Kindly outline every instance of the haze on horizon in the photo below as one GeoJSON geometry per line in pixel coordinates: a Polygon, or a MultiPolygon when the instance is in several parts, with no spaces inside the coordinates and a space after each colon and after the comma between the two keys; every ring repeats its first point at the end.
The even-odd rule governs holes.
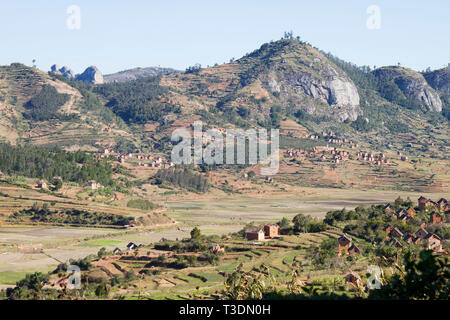
{"type": "Polygon", "coordinates": [[[280,39],[285,31],[291,31],[316,47],[358,65],[380,66],[398,64],[420,71],[427,68],[436,69],[444,67],[450,63],[449,18],[450,2],[444,0],[412,1],[361,0],[335,1],[241,1],[231,0],[226,2],[198,1],[190,2],[178,0],[166,1],[133,1],[114,3],[102,0],[98,1],[57,1],[44,0],[32,2],[14,2],[3,3],[0,13],[0,25],[4,31],[2,35],[2,49],[0,53],[0,66],[19,61],[30,66],[34,58],[38,68],[48,72],[52,64],[66,65],[79,74],[88,66],[95,65],[105,74],[112,73],[136,67],[160,66],[183,70],[187,67],[199,63],[204,66],[227,62],[232,58],[236,59],[260,47],[263,43],[280,39]],[[67,24],[68,16],[67,10],[72,4],[80,7],[80,28],[70,29],[67,24]],[[366,10],[374,4],[380,11],[380,29],[368,29],[367,22],[371,15],[366,10]]]}

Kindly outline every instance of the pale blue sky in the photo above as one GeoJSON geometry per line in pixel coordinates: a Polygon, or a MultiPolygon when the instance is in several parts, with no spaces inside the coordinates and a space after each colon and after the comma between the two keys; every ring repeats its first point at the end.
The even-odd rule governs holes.
{"type": "Polygon", "coordinates": [[[8,1],[2,0],[0,6],[0,25],[1,31],[0,66],[18,61],[30,65],[35,57],[39,68],[47,71],[51,64],[68,65],[77,73],[82,72],[88,65],[96,65],[105,74],[135,67],[158,66],[171,67],[184,70],[188,66],[200,62],[203,66],[226,62],[232,57],[237,58],[258,48],[265,42],[278,39],[287,31],[291,30],[316,47],[359,65],[390,65],[398,63],[417,70],[440,68],[450,63],[450,1],[446,0],[369,0],[310,0],[306,1],[298,0],[251,0],[203,1],[189,0],[141,1],[135,0],[121,1],[51,0],[8,1]],[[367,15],[366,10],[369,5],[378,5],[381,11],[381,30],[369,30],[366,26],[367,15]],[[81,10],[81,30],[69,30],[66,25],[68,5],[78,5],[81,10]]]}

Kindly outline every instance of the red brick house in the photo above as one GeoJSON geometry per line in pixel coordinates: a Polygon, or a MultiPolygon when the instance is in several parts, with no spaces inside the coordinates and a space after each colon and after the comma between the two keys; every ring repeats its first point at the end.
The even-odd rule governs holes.
{"type": "Polygon", "coordinates": [[[435,234],[429,233],[425,238],[425,239],[427,242],[427,249],[439,252],[443,251],[442,250],[442,245],[441,238],[435,234]]]}
{"type": "Polygon", "coordinates": [[[408,243],[414,243],[415,237],[413,235],[409,234],[405,236],[403,240],[408,243]]]}
{"type": "Polygon", "coordinates": [[[415,212],[414,208],[411,207],[406,210],[407,214],[408,217],[413,218],[414,218],[416,214],[416,210],[415,212]]]}
{"type": "Polygon", "coordinates": [[[418,206],[420,210],[426,210],[428,206],[429,207],[433,207],[436,209],[438,208],[438,204],[435,202],[422,196],[418,199],[418,206]]]}
{"type": "Polygon", "coordinates": [[[260,229],[256,228],[257,229],[250,229],[246,231],[246,236],[247,240],[252,240],[261,241],[265,239],[265,234],[263,230],[264,229],[260,229]]]}
{"type": "Polygon", "coordinates": [[[360,253],[360,250],[356,245],[352,244],[348,250],[348,254],[352,256],[356,255],[360,253]]]}
{"type": "Polygon", "coordinates": [[[442,217],[439,213],[435,212],[433,212],[432,214],[431,212],[430,219],[430,223],[433,224],[438,224],[443,222],[443,218],[442,217]]]}
{"type": "Polygon", "coordinates": [[[350,272],[352,273],[347,274],[344,278],[346,282],[348,285],[352,285],[356,287],[358,287],[360,283],[361,279],[359,275],[355,272],[350,272]]]}
{"type": "Polygon", "coordinates": [[[279,225],[275,224],[266,224],[264,227],[264,232],[266,237],[272,238],[277,237],[280,235],[280,229],[279,225]]]}
{"type": "Polygon", "coordinates": [[[394,238],[401,238],[403,237],[403,233],[396,227],[395,228],[394,227],[390,233],[390,236],[394,238]]]}
{"type": "Polygon", "coordinates": [[[426,227],[427,223],[426,225],[426,221],[423,220],[421,221],[417,224],[420,228],[422,228],[426,227]]]}
{"type": "Polygon", "coordinates": [[[387,226],[383,229],[386,233],[388,236],[393,229],[393,226],[389,224],[388,226],[387,226]]]}
{"type": "Polygon", "coordinates": [[[352,242],[352,238],[346,234],[343,234],[342,236],[338,238],[338,244],[339,246],[338,251],[338,255],[341,255],[342,253],[346,253],[351,246],[352,242]]]}
{"type": "Polygon", "coordinates": [[[425,229],[421,228],[415,233],[416,237],[423,239],[424,238],[429,234],[425,229]]]}

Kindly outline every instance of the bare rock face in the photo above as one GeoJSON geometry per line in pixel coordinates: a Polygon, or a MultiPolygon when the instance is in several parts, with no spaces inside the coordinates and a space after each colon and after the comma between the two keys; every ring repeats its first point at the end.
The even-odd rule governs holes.
{"type": "Polygon", "coordinates": [[[374,71],[375,75],[385,81],[393,81],[396,85],[406,97],[416,100],[420,104],[423,111],[442,112],[442,102],[439,95],[427,82],[421,74],[412,70],[400,67],[383,67],[374,71]]]}
{"type": "Polygon", "coordinates": [[[348,77],[345,73],[336,66],[331,64],[325,57],[318,52],[309,48],[300,48],[296,58],[290,60],[285,59],[280,61],[272,67],[268,77],[262,79],[262,82],[269,91],[278,95],[282,105],[284,105],[288,108],[300,109],[312,115],[332,117],[341,122],[347,120],[355,121],[362,112],[359,104],[360,98],[356,86],[348,77]]]}
{"type": "Polygon", "coordinates": [[[88,82],[94,84],[103,84],[104,82],[103,76],[99,69],[98,68],[94,66],[89,66],[83,73],[76,76],[76,80],[79,81],[88,82]]]}
{"type": "Polygon", "coordinates": [[[61,67],[63,68],[59,68],[59,66],[55,64],[53,66],[52,64],[50,71],[53,73],[64,76],[65,77],[68,79],[72,79],[74,78],[74,74],[72,70],[69,67],[65,66],[61,67]]]}
{"type": "Polygon", "coordinates": [[[440,91],[446,94],[450,94],[450,67],[447,67],[442,69],[436,70],[432,72],[425,73],[424,76],[429,85],[435,89],[440,91]]]}

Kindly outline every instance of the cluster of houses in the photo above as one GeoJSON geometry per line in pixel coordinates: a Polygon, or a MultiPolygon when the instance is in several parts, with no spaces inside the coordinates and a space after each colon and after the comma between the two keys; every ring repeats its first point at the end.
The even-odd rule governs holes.
{"type": "MultiPolygon", "coordinates": [[[[417,245],[425,245],[427,249],[433,250],[438,252],[442,252],[442,240],[438,235],[427,232],[424,228],[428,224],[424,221],[420,221],[419,224],[420,229],[414,234],[408,233],[404,235],[399,229],[390,225],[386,226],[384,229],[391,245],[398,247],[402,247],[400,240],[417,245]]],[[[422,211],[432,211],[430,215],[429,224],[432,225],[444,223],[444,216],[438,212],[443,212],[446,220],[448,224],[450,221],[450,205],[446,199],[442,198],[436,202],[435,202],[422,196],[418,200],[418,209],[422,211]]],[[[407,209],[402,209],[395,211],[388,203],[384,209],[388,212],[392,213],[396,218],[398,220],[407,222],[413,220],[416,214],[416,210],[411,207],[407,209]]]]}
{"type": "Polygon", "coordinates": [[[152,160],[148,163],[140,162],[139,161],[138,166],[154,168],[162,168],[166,169],[174,166],[175,165],[172,161],[168,162],[167,162],[163,159],[160,157],[154,158],[150,156],[146,157],[142,156],[142,158],[138,158],[138,159],[147,160],[152,160]]]}
{"type": "Polygon", "coordinates": [[[432,250],[438,252],[442,252],[442,241],[440,237],[435,234],[427,232],[425,229],[421,228],[414,234],[409,233],[404,235],[398,228],[388,225],[385,229],[387,236],[390,239],[388,243],[393,246],[398,248],[402,248],[403,246],[399,239],[403,239],[405,242],[417,245],[425,245],[427,249],[432,250]]]}
{"type": "Polygon", "coordinates": [[[359,151],[357,154],[357,160],[366,161],[371,162],[377,165],[387,164],[390,162],[389,161],[383,153],[375,154],[363,151],[359,151]]]}
{"type": "Polygon", "coordinates": [[[157,168],[169,168],[174,166],[174,163],[165,159],[161,157],[156,157],[150,154],[141,153],[137,154],[132,154],[132,153],[116,155],[114,151],[115,150],[105,149],[99,154],[98,158],[101,159],[107,158],[111,156],[115,156],[118,162],[125,163],[127,159],[131,159],[144,160],[138,162],[138,166],[144,167],[157,168]]]}
{"type": "MultiPolygon", "coordinates": [[[[342,145],[346,143],[348,143],[352,149],[358,147],[358,144],[352,141],[345,138],[341,138],[337,137],[335,133],[331,132],[322,132],[322,135],[327,142],[330,143],[342,145]]],[[[320,136],[315,134],[313,134],[308,137],[312,140],[319,140],[320,136]]]]}
{"type": "Polygon", "coordinates": [[[276,238],[280,236],[280,229],[279,225],[275,224],[267,224],[262,228],[251,228],[247,230],[246,231],[246,236],[247,240],[260,241],[264,241],[262,240],[276,238]]]}

